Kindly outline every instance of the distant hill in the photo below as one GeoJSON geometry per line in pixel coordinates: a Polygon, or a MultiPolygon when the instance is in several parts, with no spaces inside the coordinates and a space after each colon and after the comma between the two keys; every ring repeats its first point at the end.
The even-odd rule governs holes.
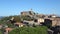
{"type": "Polygon", "coordinates": [[[4,18],[2,17],[4,16],[0,16],[0,19],[4,18]]]}

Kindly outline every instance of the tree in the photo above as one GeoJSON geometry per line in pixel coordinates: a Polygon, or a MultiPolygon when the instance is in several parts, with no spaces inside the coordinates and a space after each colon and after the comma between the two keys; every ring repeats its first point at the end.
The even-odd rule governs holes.
{"type": "Polygon", "coordinates": [[[24,16],[21,16],[21,19],[31,21],[29,20],[33,20],[33,18],[32,18],[28,15],[24,16]]]}

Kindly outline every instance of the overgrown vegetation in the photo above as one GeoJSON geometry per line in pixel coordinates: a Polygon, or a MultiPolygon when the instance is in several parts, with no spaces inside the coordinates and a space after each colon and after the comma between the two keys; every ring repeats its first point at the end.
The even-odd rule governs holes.
{"type": "Polygon", "coordinates": [[[25,27],[17,28],[13,30],[10,32],[8,33],[11,34],[47,34],[47,27],[43,26],[39,26],[35,27],[25,27]]]}
{"type": "MultiPolygon", "coordinates": [[[[26,27],[16,28],[10,32],[8,33],[11,34],[47,34],[47,27],[45,26],[37,26],[35,27],[26,27]]],[[[9,20],[13,17],[16,19],[13,19],[17,22],[20,22],[21,20],[21,19],[26,20],[30,20],[34,19],[28,16],[20,16],[22,17],[18,16],[8,16],[10,17],[5,17],[0,20],[0,24],[3,24],[8,25],[6,26],[13,28],[11,27],[16,27],[10,22],[6,22],[9,20]]]]}
{"type": "Polygon", "coordinates": [[[33,20],[34,19],[27,15],[25,16],[21,16],[21,19],[31,21],[29,20],[33,20]]]}

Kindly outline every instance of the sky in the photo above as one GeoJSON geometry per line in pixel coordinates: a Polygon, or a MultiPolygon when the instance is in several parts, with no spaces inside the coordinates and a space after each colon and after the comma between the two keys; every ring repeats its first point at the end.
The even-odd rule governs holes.
{"type": "Polygon", "coordinates": [[[60,15],[60,0],[0,0],[0,16],[7,16],[16,15],[20,15],[20,12],[25,11],[27,11],[31,9],[35,12],[41,14],[53,14],[60,15]]]}

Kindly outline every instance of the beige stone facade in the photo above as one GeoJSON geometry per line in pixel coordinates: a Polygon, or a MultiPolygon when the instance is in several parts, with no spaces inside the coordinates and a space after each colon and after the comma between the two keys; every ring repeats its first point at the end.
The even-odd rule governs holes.
{"type": "Polygon", "coordinates": [[[44,23],[44,19],[42,18],[37,18],[36,21],[37,19],[37,23],[44,23]]]}
{"type": "Polygon", "coordinates": [[[40,23],[44,22],[44,19],[43,18],[39,18],[38,21],[38,23],[40,23]]]}
{"type": "Polygon", "coordinates": [[[60,26],[60,18],[51,18],[52,22],[52,26],[60,26]]]}
{"type": "Polygon", "coordinates": [[[23,27],[25,25],[23,23],[17,22],[13,24],[19,27],[23,27]]]}

